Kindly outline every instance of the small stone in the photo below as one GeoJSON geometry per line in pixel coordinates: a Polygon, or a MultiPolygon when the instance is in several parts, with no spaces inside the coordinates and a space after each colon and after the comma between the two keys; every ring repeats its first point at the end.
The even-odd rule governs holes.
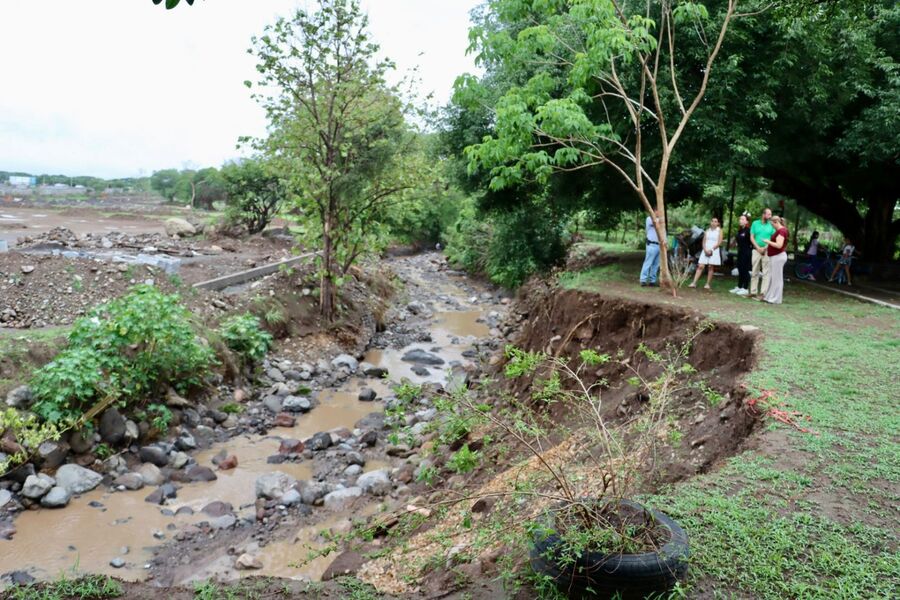
{"type": "Polygon", "coordinates": [[[359,392],[358,399],[359,401],[368,402],[374,401],[377,397],[377,393],[373,389],[369,388],[364,388],[359,392]]]}
{"type": "Polygon", "coordinates": [[[347,354],[341,354],[334,358],[331,362],[332,367],[336,369],[344,368],[351,373],[355,373],[360,365],[357,359],[347,354]]]}
{"type": "Polygon", "coordinates": [[[230,455],[218,463],[218,469],[222,471],[230,470],[236,468],[238,465],[238,458],[234,455],[230,455]]]}
{"type": "Polygon", "coordinates": [[[356,485],[365,492],[373,495],[382,496],[388,494],[392,488],[392,483],[387,469],[381,469],[362,474],[357,480],[356,485]]]}
{"type": "Polygon", "coordinates": [[[323,501],[324,506],[330,510],[335,511],[340,511],[349,507],[354,501],[362,496],[364,492],[361,487],[354,486],[333,491],[324,496],[323,501]]]}
{"type": "Polygon", "coordinates": [[[324,450],[332,446],[333,442],[330,434],[322,432],[318,432],[306,443],[306,447],[314,451],[319,451],[324,450]]]}
{"type": "Polygon", "coordinates": [[[36,268],[32,265],[21,265],[20,269],[22,273],[27,274],[28,274],[32,273],[35,269],[36,268]]]}
{"type": "Polygon", "coordinates": [[[265,498],[275,500],[279,498],[296,483],[295,479],[284,473],[277,471],[272,471],[259,476],[256,481],[255,488],[257,498],[265,498]]]}
{"type": "Polygon", "coordinates": [[[174,452],[171,457],[170,462],[171,465],[174,469],[179,470],[185,467],[190,461],[190,457],[184,452],[178,451],[180,452],[174,452]]]}
{"type": "Polygon", "coordinates": [[[356,464],[351,464],[342,472],[345,477],[353,478],[359,476],[363,471],[362,467],[356,464]]]}
{"type": "Polygon", "coordinates": [[[42,473],[35,475],[30,475],[25,481],[21,492],[23,496],[29,499],[36,500],[47,494],[56,484],[53,478],[42,473]]]}
{"type": "Polygon", "coordinates": [[[146,485],[155,486],[161,485],[166,481],[164,476],[158,467],[151,463],[145,463],[138,469],[137,473],[139,474],[146,485]]]}
{"type": "Polygon", "coordinates": [[[144,481],[142,477],[139,473],[127,473],[118,477],[114,480],[113,484],[117,486],[121,486],[128,490],[132,490],[132,491],[141,489],[144,485],[144,481]]]}
{"type": "Polygon", "coordinates": [[[369,430],[361,434],[358,439],[361,446],[365,446],[370,447],[374,446],[377,442],[377,432],[369,430]]]}
{"type": "Polygon", "coordinates": [[[74,464],[66,464],[59,468],[56,474],[57,485],[66,489],[71,494],[80,494],[85,493],[97,487],[102,480],[102,476],[95,472],[74,464]]]}
{"type": "Polygon", "coordinates": [[[296,418],[286,413],[280,413],[276,415],[273,423],[275,427],[289,428],[293,428],[296,423],[296,418]]]}
{"type": "Polygon", "coordinates": [[[229,503],[218,501],[213,501],[203,507],[202,512],[211,517],[216,518],[233,513],[233,506],[229,503]]]}
{"type": "Polygon", "coordinates": [[[274,414],[282,413],[282,399],[276,396],[272,395],[267,397],[262,400],[263,404],[268,410],[274,414]]]}
{"type": "Polygon", "coordinates": [[[280,503],[286,506],[291,506],[302,503],[302,497],[299,491],[293,488],[288,490],[283,494],[279,500],[280,503]]]}
{"type": "Polygon", "coordinates": [[[114,557],[109,563],[111,567],[118,569],[123,568],[126,564],[124,560],[120,557],[114,557]]]}
{"type": "Polygon", "coordinates": [[[302,441],[294,439],[283,439],[279,447],[278,453],[283,455],[294,454],[299,454],[304,450],[305,446],[302,441]]]}
{"type": "Polygon", "coordinates": [[[30,387],[26,385],[22,385],[8,392],[6,398],[6,404],[12,408],[23,409],[27,409],[32,403],[34,398],[33,393],[30,387]]]}
{"type": "Polygon", "coordinates": [[[445,360],[434,354],[421,349],[414,349],[405,353],[401,358],[402,361],[435,366],[439,366],[445,364],[445,360]]]}
{"type": "Polygon", "coordinates": [[[227,529],[232,527],[237,523],[237,519],[234,515],[228,514],[223,516],[210,519],[209,524],[212,529],[227,529]]]}
{"type": "Polygon", "coordinates": [[[160,486],[153,492],[145,498],[145,501],[149,503],[160,505],[164,504],[166,499],[176,498],[177,494],[177,489],[171,484],[164,484],[160,486]]]}
{"type": "Polygon", "coordinates": [[[169,458],[166,452],[163,448],[153,445],[155,446],[144,446],[139,451],[139,457],[142,462],[152,464],[158,467],[166,467],[169,463],[169,458]]]}

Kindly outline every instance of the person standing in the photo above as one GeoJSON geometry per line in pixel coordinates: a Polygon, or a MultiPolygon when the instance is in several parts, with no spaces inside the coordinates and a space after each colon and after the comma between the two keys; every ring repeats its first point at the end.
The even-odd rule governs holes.
{"type": "Polygon", "coordinates": [[[767,252],[770,262],[770,279],[768,288],[762,300],[771,304],[782,304],[784,283],[783,270],[787,260],[787,247],[789,236],[786,219],[782,217],[772,217],[776,229],[770,240],[766,240],[767,252]]]}
{"type": "Polygon", "coordinates": [[[723,238],[718,218],[713,217],[710,224],[710,228],[706,230],[703,237],[702,248],[695,276],[689,287],[695,288],[697,283],[701,276],[705,267],[707,270],[707,281],[703,289],[711,290],[711,282],[715,271],[715,267],[721,265],[721,252],[718,250],[723,238]]]}
{"type": "Polygon", "coordinates": [[[855,247],[849,238],[845,238],[841,256],[837,264],[828,279],[828,282],[833,282],[838,273],[842,268],[845,272],[846,280],[848,286],[851,286],[851,276],[850,269],[853,257],[856,251],[855,247]]]}
{"type": "Polygon", "coordinates": [[[751,242],[751,238],[749,222],[749,213],[744,213],[739,218],[739,229],[736,235],[736,239],[738,251],[737,261],[738,277],[738,285],[729,292],[741,296],[745,296],[749,295],[750,277],[752,265],[752,256],[755,252],[751,242]]]}
{"type": "Polygon", "coordinates": [[[767,243],[775,232],[775,228],[770,221],[772,217],[772,212],[770,208],[765,208],[762,213],[761,218],[753,222],[750,229],[751,242],[755,250],[752,255],[752,266],[749,296],[754,297],[758,293],[760,297],[764,296],[768,289],[770,281],[770,260],[768,256],[768,247],[767,243]]]}
{"type": "Polygon", "coordinates": [[[659,268],[660,254],[659,239],[655,224],[661,222],[661,212],[657,210],[653,218],[647,217],[645,223],[645,240],[646,244],[645,253],[645,257],[640,276],[640,286],[656,286],[659,268]]]}

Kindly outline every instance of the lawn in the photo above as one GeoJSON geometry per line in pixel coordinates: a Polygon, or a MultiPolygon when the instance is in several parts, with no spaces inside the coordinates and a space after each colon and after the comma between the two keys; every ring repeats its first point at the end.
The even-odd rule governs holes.
{"type": "Polygon", "coordinates": [[[900,391],[900,311],[869,304],[798,283],[787,283],[784,305],[770,306],[728,294],[735,278],[718,277],[711,292],[683,289],[675,299],[658,289],[637,287],[640,258],[629,254],[621,262],[579,273],[565,273],[560,276],[561,286],[697,309],[714,319],[760,327],[761,359],[744,382],[755,396],[770,390],[782,409],[798,412],[797,428],[767,419],[762,430],[749,441],[749,448],[713,472],[664,491],[651,500],[682,523],[691,536],[691,574],[682,592],[685,597],[728,598],[900,598],[900,391]]]}

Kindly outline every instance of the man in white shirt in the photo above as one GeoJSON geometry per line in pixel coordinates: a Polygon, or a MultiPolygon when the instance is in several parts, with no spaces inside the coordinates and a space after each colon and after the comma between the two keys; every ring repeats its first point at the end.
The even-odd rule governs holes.
{"type": "MultiPolygon", "coordinates": [[[[645,232],[646,242],[645,257],[640,276],[640,282],[641,286],[656,286],[659,268],[660,254],[659,239],[654,222],[654,218],[647,216],[645,223],[645,232]]],[[[660,210],[655,212],[655,221],[659,222],[661,218],[660,210]]]]}

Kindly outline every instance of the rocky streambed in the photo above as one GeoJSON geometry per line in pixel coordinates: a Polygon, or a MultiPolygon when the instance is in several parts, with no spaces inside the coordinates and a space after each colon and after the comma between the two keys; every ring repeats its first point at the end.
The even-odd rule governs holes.
{"type": "Polygon", "coordinates": [[[334,555],[305,560],[326,545],[321,531],[346,532],[355,521],[379,511],[407,505],[413,497],[415,476],[428,463],[417,447],[428,434],[428,423],[438,417],[431,398],[444,385],[458,385],[500,341],[499,322],[507,299],[448,269],[440,254],[424,254],[391,260],[391,266],[405,285],[401,303],[391,309],[363,355],[344,354],[301,360],[294,356],[269,356],[254,387],[232,391],[238,412],[185,404],[179,411],[180,422],[165,441],[142,445],[136,443],[135,426],[113,411],[102,417],[99,436],[114,431],[132,444],[126,452],[106,458],[103,474],[73,463],[39,473],[23,473],[0,491],[0,572],[7,582],[54,578],[67,569],[88,573],[106,573],[133,580],[150,579],[163,586],[210,578],[231,579],[250,574],[314,580],[335,573],[334,555]],[[397,404],[396,387],[403,380],[423,387],[417,406],[404,419],[417,438],[400,445],[390,444],[384,409],[397,404]]]}

